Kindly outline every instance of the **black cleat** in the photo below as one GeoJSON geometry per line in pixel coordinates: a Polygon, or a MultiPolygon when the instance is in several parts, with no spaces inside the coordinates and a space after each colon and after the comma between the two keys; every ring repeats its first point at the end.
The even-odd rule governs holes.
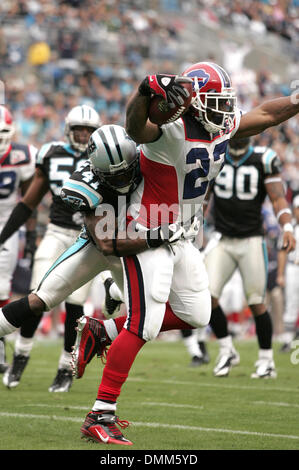
{"type": "Polygon", "coordinates": [[[70,369],[58,369],[56,376],[52,384],[47,391],[52,392],[68,392],[72,384],[73,379],[72,372],[70,369]]]}
{"type": "Polygon", "coordinates": [[[7,369],[3,376],[3,384],[9,388],[13,388],[17,387],[21,379],[21,377],[28,362],[29,358],[29,356],[19,355],[14,354],[13,359],[12,365],[7,369]]]}

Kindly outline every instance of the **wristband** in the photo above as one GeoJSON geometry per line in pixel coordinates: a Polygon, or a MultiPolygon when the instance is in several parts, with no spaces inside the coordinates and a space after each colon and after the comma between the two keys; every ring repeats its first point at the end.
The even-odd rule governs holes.
{"type": "Polygon", "coordinates": [[[293,233],[294,231],[293,227],[291,223],[286,223],[285,225],[284,223],[283,230],[285,232],[289,232],[293,233]]]}
{"type": "Polygon", "coordinates": [[[288,208],[284,208],[282,209],[278,212],[276,217],[277,219],[278,222],[279,220],[279,219],[283,213],[287,213],[291,215],[292,213],[290,209],[288,208]]]}

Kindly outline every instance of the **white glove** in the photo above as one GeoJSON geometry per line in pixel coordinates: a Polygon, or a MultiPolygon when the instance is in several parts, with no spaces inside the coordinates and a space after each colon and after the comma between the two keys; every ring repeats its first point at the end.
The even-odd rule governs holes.
{"type": "Polygon", "coordinates": [[[192,223],[187,231],[186,229],[185,232],[183,236],[183,238],[188,239],[193,239],[197,236],[200,229],[200,223],[199,219],[195,216],[192,223]]]}

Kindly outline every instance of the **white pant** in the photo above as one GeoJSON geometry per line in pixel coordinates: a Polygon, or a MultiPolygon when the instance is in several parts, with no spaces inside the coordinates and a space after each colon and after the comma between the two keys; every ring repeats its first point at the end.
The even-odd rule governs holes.
{"type": "Polygon", "coordinates": [[[237,268],[239,268],[243,283],[245,297],[248,305],[260,304],[264,302],[266,290],[267,274],[267,254],[265,244],[262,236],[255,236],[242,239],[235,238],[223,237],[211,247],[211,251],[207,245],[206,252],[205,261],[209,278],[211,295],[216,298],[219,299],[225,285],[231,277],[237,268]]]}
{"type": "Polygon", "coordinates": [[[194,327],[200,327],[205,326],[209,323],[211,311],[211,298],[208,286],[208,279],[201,253],[190,241],[180,241],[172,247],[174,253],[166,246],[148,250],[140,254],[123,258],[125,284],[124,282],[125,299],[128,313],[125,328],[147,341],[155,338],[159,333],[165,313],[165,305],[168,299],[171,307],[176,316],[194,327]]]}
{"type": "MultiPolygon", "coordinates": [[[[11,292],[11,285],[13,277],[14,272],[17,265],[18,258],[19,242],[19,235],[17,231],[4,243],[4,247],[0,253],[0,300],[5,300],[9,299],[11,292]]],[[[4,226],[0,227],[0,232],[3,227],[4,226]]]]}
{"type": "Polygon", "coordinates": [[[84,238],[78,237],[76,241],[59,257],[49,269],[41,281],[39,286],[34,291],[38,296],[46,305],[46,310],[50,310],[67,299],[72,299],[75,304],[76,297],[70,294],[81,291],[86,292],[86,284],[88,287],[87,294],[89,290],[90,283],[101,271],[110,270],[115,281],[122,288],[123,277],[120,259],[112,256],[106,257],[101,253],[90,240],[84,238]]]}
{"type": "Polygon", "coordinates": [[[285,278],[285,310],[284,314],[283,319],[286,329],[290,329],[294,330],[296,322],[298,317],[299,311],[299,265],[288,263],[286,267],[285,278]]]}

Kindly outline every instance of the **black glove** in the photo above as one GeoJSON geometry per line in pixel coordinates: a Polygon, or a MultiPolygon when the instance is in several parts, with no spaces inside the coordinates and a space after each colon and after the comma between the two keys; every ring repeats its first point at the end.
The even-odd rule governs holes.
{"type": "Polygon", "coordinates": [[[167,224],[151,229],[146,232],[146,236],[147,244],[149,248],[156,248],[160,246],[165,243],[170,244],[176,243],[179,239],[183,238],[185,231],[183,227],[179,224],[174,223],[169,225],[167,224]]]}
{"type": "Polygon", "coordinates": [[[188,77],[181,77],[174,75],[160,74],[155,75],[150,75],[146,76],[139,86],[138,90],[141,95],[146,96],[157,95],[161,95],[167,102],[170,108],[183,105],[184,103],[184,98],[188,98],[190,94],[188,90],[181,85],[181,83],[192,83],[192,79],[188,77]]]}
{"type": "Polygon", "coordinates": [[[30,260],[30,268],[32,268],[34,255],[36,250],[36,231],[34,230],[32,231],[27,231],[26,234],[26,240],[24,250],[23,258],[30,260]]]}

